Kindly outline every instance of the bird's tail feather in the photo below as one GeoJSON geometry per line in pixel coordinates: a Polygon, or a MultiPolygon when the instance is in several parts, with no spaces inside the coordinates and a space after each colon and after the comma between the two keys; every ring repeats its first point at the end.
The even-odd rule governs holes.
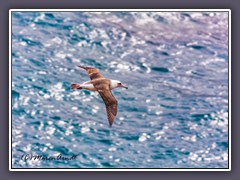
{"type": "Polygon", "coordinates": [[[74,89],[82,89],[81,84],[79,84],[73,83],[72,85],[71,83],[71,88],[74,89]]]}

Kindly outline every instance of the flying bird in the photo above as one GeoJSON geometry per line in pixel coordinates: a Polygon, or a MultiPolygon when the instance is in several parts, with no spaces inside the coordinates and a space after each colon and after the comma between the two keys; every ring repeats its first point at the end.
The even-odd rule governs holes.
{"type": "Polygon", "coordinates": [[[71,88],[74,89],[86,89],[92,91],[98,91],[98,92],[102,98],[105,104],[106,108],[107,115],[110,127],[111,127],[117,114],[118,108],[118,103],[116,99],[113,95],[111,91],[111,90],[116,88],[121,87],[128,89],[128,87],[123,84],[118,80],[114,80],[106,78],[100,73],[99,69],[92,67],[79,66],[77,67],[83,68],[87,72],[90,77],[91,80],[83,83],[84,84],[79,84],[75,83],[71,84],[71,88]]]}

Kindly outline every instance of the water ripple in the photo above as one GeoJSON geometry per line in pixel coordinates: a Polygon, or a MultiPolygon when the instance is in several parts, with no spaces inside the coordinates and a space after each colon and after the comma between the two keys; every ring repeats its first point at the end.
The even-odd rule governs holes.
{"type": "Polygon", "coordinates": [[[228,168],[228,14],[223,12],[94,12],[14,12],[12,16],[12,144],[13,154],[12,161],[13,167],[28,168],[143,168],[228,168]],[[76,66],[80,64],[94,66],[100,69],[104,76],[120,80],[129,86],[129,90],[116,89],[112,92],[118,100],[119,112],[112,128],[109,128],[104,105],[98,93],[84,90],[80,91],[74,91],[70,89],[70,84],[74,82],[81,83],[89,80],[88,75],[76,66]],[[78,154],[77,160],[69,162],[63,161],[24,161],[19,158],[25,153],[30,153],[48,156],[78,154]]]}

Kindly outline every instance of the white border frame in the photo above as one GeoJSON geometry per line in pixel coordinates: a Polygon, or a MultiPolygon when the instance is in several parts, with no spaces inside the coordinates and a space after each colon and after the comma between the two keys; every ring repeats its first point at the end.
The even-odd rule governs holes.
{"type": "Polygon", "coordinates": [[[9,171],[231,171],[231,10],[229,9],[10,9],[9,12],[9,171]],[[40,169],[36,168],[32,169],[22,169],[12,168],[12,159],[11,155],[12,147],[11,141],[12,135],[12,107],[12,91],[11,93],[12,87],[12,71],[11,73],[12,65],[12,54],[11,56],[12,50],[12,27],[12,12],[20,12],[18,11],[25,12],[36,12],[40,11],[45,12],[60,12],[64,11],[73,12],[107,12],[112,11],[110,12],[124,11],[133,12],[131,11],[138,12],[170,12],[168,11],[177,12],[184,12],[182,11],[191,12],[197,12],[195,11],[204,12],[216,12],[214,11],[223,12],[228,12],[229,17],[228,30],[229,35],[228,36],[229,39],[228,44],[228,58],[229,56],[228,65],[228,76],[229,80],[228,91],[228,105],[229,109],[228,116],[228,128],[229,126],[228,139],[229,143],[228,156],[229,168],[223,169],[212,168],[206,169],[178,169],[150,169],[120,169],[116,168],[102,169],[101,168],[97,169],[62,169],[64,168],[58,169],[40,169]]]}

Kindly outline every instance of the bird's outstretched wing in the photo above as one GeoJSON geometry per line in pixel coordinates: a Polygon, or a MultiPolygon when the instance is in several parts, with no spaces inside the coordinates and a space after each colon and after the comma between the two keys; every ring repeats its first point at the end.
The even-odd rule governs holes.
{"type": "Polygon", "coordinates": [[[93,84],[95,88],[96,88],[103,100],[105,104],[106,108],[107,115],[108,117],[109,124],[111,127],[117,114],[118,109],[117,107],[118,103],[114,96],[113,95],[110,89],[110,81],[107,79],[99,81],[93,81],[93,84]]]}
{"type": "Polygon", "coordinates": [[[87,71],[88,75],[89,75],[91,80],[99,79],[100,78],[104,78],[104,76],[100,73],[99,69],[98,69],[94,67],[87,67],[79,65],[78,67],[82,68],[87,71]]]}

